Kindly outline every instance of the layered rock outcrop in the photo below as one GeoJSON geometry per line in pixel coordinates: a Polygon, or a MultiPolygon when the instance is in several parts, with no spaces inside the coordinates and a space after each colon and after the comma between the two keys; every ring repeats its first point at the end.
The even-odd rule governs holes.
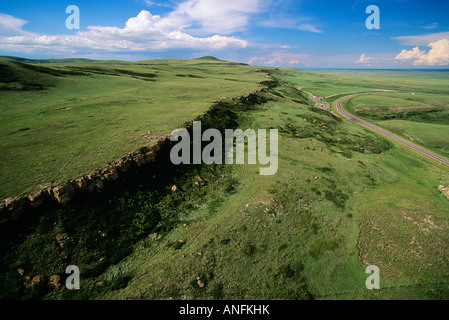
{"type": "Polygon", "coordinates": [[[6,199],[0,203],[0,225],[16,220],[27,210],[39,207],[50,201],[55,201],[61,205],[65,205],[74,199],[77,190],[81,190],[91,192],[101,192],[104,188],[106,183],[114,181],[118,179],[127,172],[133,166],[140,167],[155,161],[158,153],[162,146],[169,142],[171,136],[161,136],[157,141],[152,143],[147,147],[138,152],[132,152],[113,162],[108,167],[97,170],[86,175],[69,181],[62,185],[50,188],[46,188],[30,195],[24,195],[19,197],[6,199]]]}

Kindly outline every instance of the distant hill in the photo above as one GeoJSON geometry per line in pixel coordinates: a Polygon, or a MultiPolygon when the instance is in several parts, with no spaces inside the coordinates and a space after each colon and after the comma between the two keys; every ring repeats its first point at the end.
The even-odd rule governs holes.
{"type": "Polygon", "coordinates": [[[204,57],[196,58],[198,60],[205,60],[220,61],[224,61],[212,56],[202,56],[204,57]]]}
{"type": "Polygon", "coordinates": [[[50,86],[54,86],[57,81],[57,77],[75,75],[88,75],[88,73],[72,70],[68,70],[52,68],[49,66],[35,65],[46,63],[44,62],[31,64],[22,62],[29,59],[22,59],[22,61],[18,61],[13,59],[6,59],[0,58],[0,91],[23,90],[21,91],[34,90],[42,90],[50,86]]]}
{"type": "MultiPolygon", "coordinates": [[[[55,59],[31,59],[13,56],[0,56],[1,61],[2,60],[13,61],[24,63],[33,64],[38,64],[59,63],[77,63],[82,62],[86,63],[91,62],[101,62],[105,60],[95,60],[80,58],[55,59]]],[[[109,60],[106,62],[122,62],[120,61],[113,61],[109,60]]]]}

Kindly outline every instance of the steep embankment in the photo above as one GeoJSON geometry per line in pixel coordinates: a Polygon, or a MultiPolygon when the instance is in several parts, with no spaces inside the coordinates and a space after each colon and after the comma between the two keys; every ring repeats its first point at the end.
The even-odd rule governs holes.
{"type": "Polygon", "coordinates": [[[76,190],[101,190],[104,181],[113,181],[127,170],[129,163],[141,164],[153,161],[155,153],[171,131],[205,112],[214,101],[226,96],[238,96],[257,90],[268,76],[257,68],[212,59],[195,59],[191,60],[172,60],[142,61],[134,63],[63,60],[58,63],[28,64],[16,61],[0,61],[0,67],[2,71],[0,111],[4,120],[0,126],[4,134],[0,139],[1,156],[0,198],[7,200],[0,203],[0,220],[14,219],[25,209],[39,206],[45,201],[56,201],[63,205],[73,197],[76,190]]]}

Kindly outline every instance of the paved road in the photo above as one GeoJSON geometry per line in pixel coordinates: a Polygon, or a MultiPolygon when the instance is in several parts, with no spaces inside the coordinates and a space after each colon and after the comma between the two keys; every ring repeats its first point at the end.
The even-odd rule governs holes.
{"type": "Polygon", "coordinates": [[[336,104],[337,110],[338,112],[349,120],[362,126],[378,133],[384,136],[388,137],[397,142],[433,159],[434,160],[449,166],[449,159],[445,158],[420,146],[409,141],[383,129],[359,118],[354,116],[345,110],[342,105],[343,101],[350,99],[356,96],[370,93],[363,93],[361,94],[355,94],[344,97],[338,100],[336,104]]]}

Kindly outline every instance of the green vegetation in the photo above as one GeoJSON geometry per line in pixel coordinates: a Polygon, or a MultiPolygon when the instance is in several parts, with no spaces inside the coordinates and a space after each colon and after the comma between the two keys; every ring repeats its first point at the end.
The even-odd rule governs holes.
{"type": "Polygon", "coordinates": [[[352,111],[356,115],[374,123],[403,137],[439,153],[444,156],[449,156],[449,140],[445,138],[449,135],[449,101],[446,95],[424,94],[417,94],[413,95],[409,94],[396,93],[394,94],[388,94],[364,96],[359,96],[352,99],[346,104],[347,108],[352,111]]]}
{"type": "Polygon", "coordinates": [[[447,84],[449,80],[449,73],[442,71],[429,72],[408,70],[400,71],[386,71],[324,70],[319,72],[303,72],[301,77],[296,77],[292,72],[284,71],[283,78],[304,88],[305,90],[324,97],[336,95],[326,100],[332,103],[347,93],[368,92],[375,90],[392,90],[396,92],[373,92],[369,95],[358,96],[346,102],[345,107],[355,115],[434,151],[446,157],[449,156],[449,140],[444,138],[449,135],[449,88],[447,84]]]}
{"type": "Polygon", "coordinates": [[[1,153],[0,158],[0,198],[14,197],[24,193],[34,193],[40,187],[57,185],[102,167],[126,154],[148,144],[149,140],[156,138],[162,134],[166,135],[186,122],[204,113],[213,102],[223,97],[231,97],[243,95],[261,87],[260,82],[267,79],[266,74],[260,73],[259,69],[232,63],[208,59],[194,60],[157,60],[132,63],[118,62],[76,62],[37,64],[30,65],[15,61],[0,60],[0,71],[2,75],[0,82],[0,111],[2,115],[0,146],[1,153]],[[179,74],[189,76],[179,78],[179,74]]]}
{"type": "MultiPolygon", "coordinates": [[[[65,207],[49,207],[1,234],[0,271],[1,298],[46,299],[389,299],[449,299],[449,200],[438,191],[438,185],[449,185],[448,170],[410,152],[365,129],[312,106],[306,95],[296,87],[311,86],[304,90],[324,95],[381,88],[382,81],[390,75],[378,74],[380,83],[364,82],[356,78],[357,86],[351,87],[351,81],[345,72],[330,74],[333,82],[323,83],[328,75],[291,70],[261,69],[198,58],[190,61],[149,61],[135,63],[135,67],[116,66],[87,71],[62,66],[57,69],[94,73],[94,78],[121,79],[121,85],[128,89],[145,81],[127,78],[141,74],[157,74],[155,85],[160,82],[167,70],[158,72],[154,68],[168,68],[173,64],[184,64],[184,68],[174,68],[167,83],[173,86],[173,81],[211,81],[209,77],[231,78],[229,74],[211,74],[215,68],[229,68],[235,75],[246,74],[248,80],[232,77],[245,94],[260,86],[264,91],[238,99],[216,101],[216,93],[206,99],[203,108],[178,117],[176,121],[200,119],[204,128],[279,129],[279,172],[274,176],[259,176],[259,165],[172,166],[168,159],[169,145],[161,153],[156,163],[99,195],[91,195],[65,207]],[[69,264],[79,265],[81,272],[81,291],[69,291],[64,286],[64,269],[69,264]],[[366,265],[378,265],[381,273],[381,291],[370,291],[365,288],[366,265]],[[56,274],[61,276],[61,288],[54,290],[47,287],[48,278],[56,274]],[[43,275],[44,281],[27,287],[35,275],[43,275]],[[109,74],[128,69],[135,74],[103,75],[106,70],[109,74]],[[204,71],[192,72],[199,60],[204,71]],[[205,78],[190,78],[190,74],[205,78]],[[66,241],[60,244],[61,234],[66,241]]],[[[169,103],[180,93],[178,87],[163,99],[169,103]]],[[[139,123],[149,122],[142,104],[139,123]]],[[[371,97],[397,97],[392,93],[377,93],[371,97]]],[[[128,116],[125,112],[115,128],[120,129],[128,116]]]]}

